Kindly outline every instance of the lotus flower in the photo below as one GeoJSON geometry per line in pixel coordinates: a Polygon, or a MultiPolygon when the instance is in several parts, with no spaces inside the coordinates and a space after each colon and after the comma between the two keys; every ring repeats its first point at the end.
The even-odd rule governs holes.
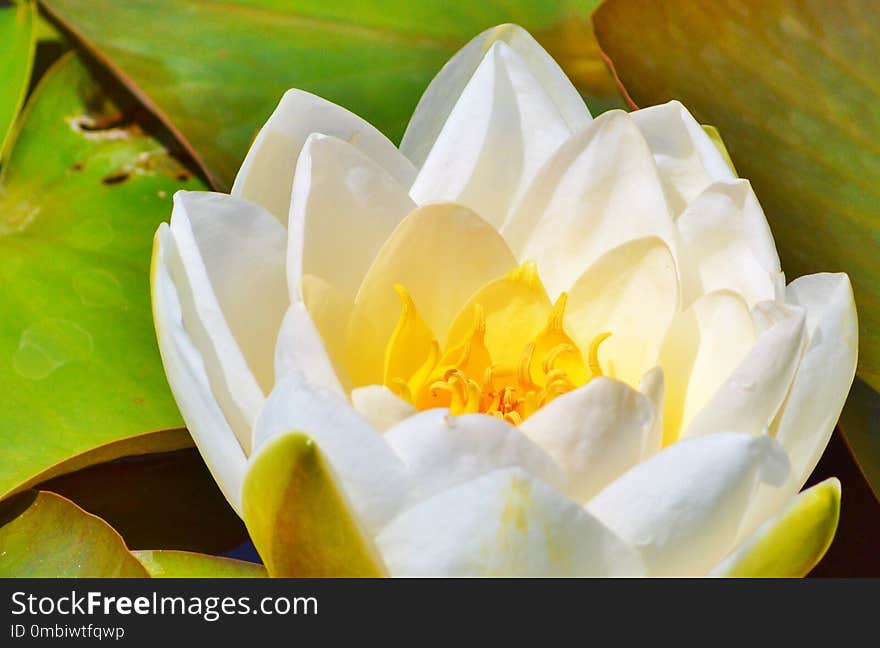
{"type": "Polygon", "coordinates": [[[446,64],[422,95],[399,149],[375,128],[343,108],[298,89],[287,92],[248,152],[230,194],[180,192],[170,222],[156,233],[152,282],[156,330],[169,383],[192,436],[229,502],[243,517],[270,572],[279,575],[502,576],[626,576],[803,575],[823,555],[836,529],[840,490],[833,478],[798,495],[829,440],[854,376],[857,353],[856,314],[849,279],[843,274],[810,274],[786,285],[768,223],[748,181],[738,179],[722,146],[677,101],[633,112],[609,111],[594,119],[563,71],[527,32],[507,24],[478,35],[446,64]]]}

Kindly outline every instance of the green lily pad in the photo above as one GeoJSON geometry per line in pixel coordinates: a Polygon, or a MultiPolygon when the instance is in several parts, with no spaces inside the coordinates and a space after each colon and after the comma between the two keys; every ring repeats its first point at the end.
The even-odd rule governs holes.
{"type": "Polygon", "coordinates": [[[87,513],[62,497],[51,493],[28,491],[0,504],[0,577],[49,577],[147,577],[148,573],[138,560],[130,553],[121,537],[101,519],[87,513]]]}
{"type": "Polygon", "coordinates": [[[229,187],[255,133],[268,117],[285,90],[294,86],[321,95],[363,116],[395,141],[399,141],[411,113],[430,80],[458,48],[482,30],[503,22],[516,22],[530,30],[560,62],[583,92],[598,100],[589,102],[594,110],[619,104],[611,79],[600,60],[589,22],[589,12],[598,0],[550,0],[539,3],[526,0],[503,0],[491,3],[393,0],[379,2],[306,0],[295,3],[278,0],[235,0],[219,3],[202,0],[44,0],[48,13],[81,41],[187,141],[218,188],[229,187]]]}
{"type": "Polygon", "coordinates": [[[639,106],[680,99],[700,121],[718,126],[740,175],[750,179],[768,217],[788,279],[819,271],[846,271],[852,280],[860,319],[859,375],[876,389],[880,387],[880,253],[880,78],[878,74],[880,12],[867,9],[863,1],[805,2],[798,0],[766,0],[750,3],[728,0],[696,4],[690,0],[647,2],[640,0],[607,0],[592,15],[597,38],[629,96],[639,106]]]}
{"type": "Polygon", "coordinates": [[[852,452],[858,459],[859,466],[875,496],[880,501],[880,395],[863,381],[856,377],[840,419],[840,427],[852,452]]]}
{"type": "Polygon", "coordinates": [[[166,381],[153,332],[148,283],[152,236],[159,222],[168,218],[172,194],[177,188],[202,189],[203,185],[132,117],[129,104],[112,100],[107,83],[97,81],[78,59],[68,54],[54,65],[35,89],[21,118],[17,139],[0,177],[0,387],[5,402],[0,410],[0,427],[4,436],[0,454],[0,497],[5,496],[62,462],[113,442],[131,440],[146,433],[183,426],[166,381]]]}
{"type": "Polygon", "coordinates": [[[32,0],[17,2],[5,7],[0,5],[0,78],[2,82],[0,86],[0,159],[4,155],[12,127],[23,101],[33,62],[35,38],[35,17],[36,13],[32,0]]]}
{"type": "Polygon", "coordinates": [[[229,551],[248,539],[247,532],[242,521],[228,503],[196,450],[190,449],[133,457],[93,466],[43,482],[37,488],[64,496],[85,510],[102,518],[122,535],[128,547],[135,549],[172,549],[215,554],[229,551]]]}
{"type": "Polygon", "coordinates": [[[132,552],[153,578],[263,578],[268,577],[265,568],[261,565],[233,559],[183,551],[133,551],[132,552]]]}

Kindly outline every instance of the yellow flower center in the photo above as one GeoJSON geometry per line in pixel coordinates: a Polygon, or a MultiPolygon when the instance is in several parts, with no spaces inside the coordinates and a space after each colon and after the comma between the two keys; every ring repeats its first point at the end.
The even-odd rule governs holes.
{"type": "MultiPolygon", "coordinates": [[[[446,346],[442,348],[420,315],[408,291],[402,285],[395,285],[401,301],[401,314],[384,352],[384,385],[421,410],[446,406],[455,414],[480,412],[496,416],[516,425],[558,396],[581,386],[601,373],[598,358],[599,345],[611,334],[603,332],[593,338],[585,360],[577,345],[564,331],[563,323],[567,294],[563,293],[545,316],[543,327],[536,335],[526,323],[539,313],[527,299],[516,299],[517,295],[508,295],[506,317],[498,318],[493,323],[496,330],[488,330],[484,306],[480,302],[480,294],[468,305],[470,326],[453,325],[446,346]]],[[[533,264],[527,264],[504,279],[521,283],[524,277],[537,276],[533,264]]]]}

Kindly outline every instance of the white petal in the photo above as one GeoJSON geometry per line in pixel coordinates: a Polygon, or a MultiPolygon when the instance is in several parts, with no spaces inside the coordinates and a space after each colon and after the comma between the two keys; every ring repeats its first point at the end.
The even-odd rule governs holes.
{"type": "Polygon", "coordinates": [[[236,511],[241,516],[241,487],[245,472],[246,456],[214,395],[200,354],[183,325],[183,316],[177,291],[169,273],[167,253],[172,243],[168,226],[162,223],[156,233],[151,274],[152,307],[160,352],[168,381],[185,423],[207,465],[224,495],[236,511]]]}
{"type": "Polygon", "coordinates": [[[259,206],[222,194],[195,192],[178,192],[175,196],[170,228],[172,242],[167,252],[169,271],[180,298],[184,325],[203,358],[212,389],[245,452],[249,453],[253,422],[274,379],[274,344],[288,300],[284,282],[284,229],[259,206]]]}
{"type": "Polygon", "coordinates": [[[849,278],[844,274],[823,273],[801,277],[790,284],[786,292],[787,302],[806,309],[807,344],[791,388],[780,415],[771,430],[787,450],[792,461],[792,475],[782,489],[760,489],[741,532],[745,535],[772,515],[803,486],[825,449],[841,412],[855,374],[858,349],[858,325],[855,304],[849,278]]]}
{"type": "Polygon", "coordinates": [[[653,415],[650,429],[646,437],[646,441],[643,448],[642,459],[646,459],[661,449],[663,438],[663,413],[665,398],[665,379],[662,367],[657,366],[645,373],[642,377],[639,384],[639,391],[649,399],[653,407],[653,415]]]}
{"type": "Polygon", "coordinates": [[[679,288],[675,262],[669,248],[657,237],[631,241],[609,251],[588,268],[572,286],[567,303],[565,322],[582,351],[586,352],[595,336],[605,332],[612,336],[601,344],[599,359],[604,374],[636,386],[645,371],[656,365],[660,347],[669,326],[679,307],[679,288]]]}
{"type": "Polygon", "coordinates": [[[677,443],[637,466],[607,487],[588,504],[587,510],[629,543],[641,550],[651,575],[685,577],[702,576],[732,548],[735,535],[757,480],[779,485],[787,478],[789,468],[784,449],[770,437],[719,432],[714,434],[677,443]]]}
{"type": "Polygon", "coordinates": [[[275,369],[276,383],[291,371],[295,371],[308,376],[311,382],[343,395],[344,393],[322,339],[303,302],[297,301],[289,306],[281,325],[275,349],[275,369]]]}
{"type": "Polygon", "coordinates": [[[528,32],[516,25],[506,24],[488,29],[474,38],[451,58],[432,81],[423,95],[410,121],[399,148],[417,167],[421,167],[459,98],[488,51],[495,42],[503,42],[516,52],[550,97],[570,130],[575,132],[590,122],[591,117],[580,95],[559,66],[528,32]]]}
{"type": "Polygon", "coordinates": [[[210,285],[193,285],[193,290],[213,292],[225,320],[261,389],[267,393],[274,383],[274,354],[275,340],[289,301],[284,288],[286,236],[284,229],[270,214],[257,205],[222,194],[203,192],[178,192],[174,197],[174,210],[171,220],[171,231],[185,263],[189,267],[189,255],[198,252],[204,267],[205,275],[200,277],[201,265],[195,264],[187,273],[195,281],[207,281],[210,285]]]}
{"type": "Polygon", "coordinates": [[[350,397],[353,406],[378,432],[384,432],[396,424],[411,416],[415,415],[417,411],[413,405],[398,396],[382,385],[369,385],[351,390],[350,397]]]}
{"type": "Polygon", "coordinates": [[[351,142],[381,165],[405,187],[409,187],[416,174],[415,168],[382,133],[356,115],[337,105],[301,90],[293,89],[285,93],[276,109],[256,137],[237,175],[232,190],[233,195],[251,200],[265,207],[283,223],[287,223],[295,165],[304,143],[311,133],[324,133],[351,142]]]}
{"type": "Polygon", "coordinates": [[[716,290],[729,289],[742,295],[750,307],[761,301],[775,299],[775,278],[782,271],[766,219],[747,180],[712,183],[690,204],[676,221],[682,242],[682,257],[690,261],[686,268],[695,275],[683,303],[688,304],[702,294],[716,290]]]}
{"type": "Polygon", "coordinates": [[[536,261],[552,298],[567,289],[603,253],[633,239],[656,236],[664,240],[672,251],[676,234],[653,158],[641,133],[626,113],[615,110],[602,114],[588,127],[572,136],[545,164],[511,212],[502,232],[517,257],[536,261]]]}
{"type": "Polygon", "coordinates": [[[290,214],[287,271],[291,298],[295,300],[302,297],[300,282],[304,273],[317,276],[340,291],[352,301],[365,274],[381,246],[398,224],[415,206],[397,180],[371,158],[352,144],[330,136],[313,134],[306,140],[296,165],[290,214]]]}
{"type": "Polygon", "coordinates": [[[519,430],[498,418],[481,414],[452,416],[447,409],[439,408],[422,412],[399,423],[386,432],[385,439],[408,468],[412,481],[408,502],[412,504],[497,469],[519,466],[529,474],[557,488],[565,486],[565,476],[553,459],[519,430]]]}
{"type": "Polygon", "coordinates": [[[856,308],[848,275],[823,273],[798,278],[786,288],[786,302],[805,309],[808,341],[790,392],[785,403],[781,418],[775,428],[776,437],[785,447],[791,458],[799,489],[813,470],[830,438],[844,404],[856,371],[858,348],[858,326],[856,308]]]}
{"type": "Polygon", "coordinates": [[[747,304],[739,295],[729,291],[720,291],[702,296],[673,320],[660,351],[660,364],[663,368],[665,383],[665,404],[663,416],[663,444],[668,445],[676,441],[684,430],[746,356],[753,345],[756,336],[752,319],[747,304]]]}
{"type": "Polygon", "coordinates": [[[347,401],[336,393],[308,382],[308,378],[296,372],[289,372],[278,384],[270,395],[257,420],[254,433],[254,445],[255,451],[268,440],[280,434],[303,432],[312,438],[328,459],[340,481],[342,489],[348,496],[365,527],[371,533],[375,533],[397,512],[407,491],[404,467],[376,430],[351,408],[347,401]]]}
{"type": "Polygon", "coordinates": [[[634,121],[642,131],[651,149],[664,182],[674,198],[673,206],[678,213],[711,183],[717,180],[734,180],[735,176],[723,156],[702,128],[679,101],[671,101],[665,104],[650,107],[631,113],[634,121]]]}
{"type": "Polygon", "coordinates": [[[392,577],[479,577],[492,576],[521,577],[570,577],[639,576],[644,572],[638,554],[577,505],[517,467],[494,472],[444,492],[406,511],[391,522],[376,538],[376,542],[392,577]]]}
{"type": "Polygon", "coordinates": [[[426,158],[409,193],[418,204],[436,201],[454,201],[468,206],[495,227],[500,227],[512,202],[551,154],[567,139],[571,132],[552,100],[518,54],[503,42],[499,41],[492,45],[460,96],[426,158]]]}
{"type": "Polygon", "coordinates": [[[653,407],[646,397],[622,382],[600,377],[591,381],[581,388],[559,396],[524,421],[519,429],[554,458],[567,474],[569,484],[566,491],[572,499],[584,503],[610,482],[640,461],[652,429],[653,407]]]}
{"type": "Polygon", "coordinates": [[[764,332],[760,335],[746,357],[706,403],[684,431],[683,436],[693,436],[727,430],[760,435],[770,426],[788,392],[799,363],[804,342],[805,329],[803,308],[785,307],[772,302],[762,302],[752,312],[758,320],[766,319],[764,332]]]}

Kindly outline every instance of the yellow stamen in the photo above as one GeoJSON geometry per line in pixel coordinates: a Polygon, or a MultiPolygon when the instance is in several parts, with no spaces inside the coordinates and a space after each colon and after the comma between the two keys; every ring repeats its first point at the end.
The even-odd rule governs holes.
{"type": "Polygon", "coordinates": [[[586,360],[577,345],[565,331],[563,323],[568,294],[563,293],[551,307],[532,263],[527,263],[477,293],[450,329],[448,345],[443,350],[422,319],[409,293],[401,286],[395,287],[401,299],[401,315],[385,351],[385,385],[420,410],[447,406],[453,414],[486,413],[516,425],[557,397],[581,386],[602,373],[598,358],[599,345],[611,334],[602,332],[591,341],[586,360]],[[490,331],[481,296],[489,300],[493,319],[490,331]],[[541,329],[541,312],[545,323],[541,329]],[[491,335],[491,347],[486,343],[491,335]]]}
{"type": "Polygon", "coordinates": [[[532,362],[535,351],[535,342],[530,342],[525,348],[521,357],[517,372],[517,380],[520,385],[530,388],[538,387],[533,382],[531,376],[531,370],[532,362]]]}

